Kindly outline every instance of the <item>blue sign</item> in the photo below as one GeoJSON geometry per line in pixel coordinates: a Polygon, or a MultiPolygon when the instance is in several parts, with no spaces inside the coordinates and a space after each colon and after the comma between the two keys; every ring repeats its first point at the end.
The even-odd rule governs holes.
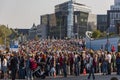
{"type": "Polygon", "coordinates": [[[11,41],[10,44],[10,49],[13,51],[18,51],[18,41],[11,41]]]}

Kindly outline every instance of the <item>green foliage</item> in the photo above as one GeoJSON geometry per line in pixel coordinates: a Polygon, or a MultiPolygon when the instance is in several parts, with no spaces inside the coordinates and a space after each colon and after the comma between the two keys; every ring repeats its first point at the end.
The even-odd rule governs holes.
{"type": "Polygon", "coordinates": [[[0,44],[4,44],[6,39],[6,45],[10,44],[9,43],[10,38],[8,37],[13,33],[12,29],[10,29],[4,25],[0,25],[0,44]]]}
{"type": "Polygon", "coordinates": [[[101,36],[101,32],[99,30],[95,30],[94,32],[93,30],[92,37],[93,38],[99,38],[101,36]]]}
{"type": "Polygon", "coordinates": [[[112,36],[116,34],[112,32],[108,34],[110,35],[108,36],[112,36]]]}
{"type": "Polygon", "coordinates": [[[39,40],[39,38],[37,34],[35,37],[35,40],[39,40]]]}
{"type": "Polygon", "coordinates": [[[4,37],[4,38],[9,36],[12,32],[9,28],[4,25],[2,25],[0,26],[0,30],[2,34],[1,38],[2,37],[4,37]]]}
{"type": "Polygon", "coordinates": [[[100,37],[106,37],[106,32],[102,32],[100,37]]]}

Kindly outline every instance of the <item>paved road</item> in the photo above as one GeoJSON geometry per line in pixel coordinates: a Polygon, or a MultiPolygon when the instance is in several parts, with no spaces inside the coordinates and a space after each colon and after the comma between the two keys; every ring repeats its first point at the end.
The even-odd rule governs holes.
{"type": "MultiPolygon", "coordinates": [[[[69,76],[66,78],[64,78],[61,76],[54,78],[50,77],[45,79],[45,80],[89,80],[86,78],[88,77],[87,76],[89,75],[83,76],[85,75],[81,75],[79,76],[75,77],[77,76],[69,76]]],[[[120,74],[119,76],[115,74],[109,75],[105,75],[95,74],[95,80],[110,80],[112,76],[113,77],[116,77],[120,80],[120,74]]],[[[91,79],[89,79],[90,80],[93,80],[91,76],[91,79]]]]}
{"type": "MultiPolygon", "coordinates": [[[[46,79],[41,79],[43,80],[88,80],[87,78],[88,74],[87,75],[83,76],[85,75],[75,76],[69,76],[66,78],[65,78],[62,76],[57,76],[56,78],[52,77],[47,77],[46,79]]],[[[114,72],[112,75],[105,75],[95,74],[95,80],[110,80],[112,76],[113,77],[116,77],[120,80],[120,75],[116,75],[114,72]]],[[[33,79],[36,80],[41,80],[40,78],[38,79],[33,79]]],[[[88,79],[91,80],[93,80],[91,76],[91,79],[88,79]]],[[[17,79],[15,80],[19,80],[21,79],[17,79]]],[[[26,80],[28,79],[24,79],[22,80],[26,80]]],[[[10,80],[12,79],[7,79],[10,80]]]]}

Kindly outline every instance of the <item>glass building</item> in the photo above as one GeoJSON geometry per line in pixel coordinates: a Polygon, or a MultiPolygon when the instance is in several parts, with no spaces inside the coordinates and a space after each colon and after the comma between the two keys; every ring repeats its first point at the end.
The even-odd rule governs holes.
{"type": "Polygon", "coordinates": [[[47,34],[46,36],[48,37],[49,36],[50,38],[54,38],[53,37],[57,39],[73,38],[80,37],[85,37],[85,33],[87,30],[87,26],[88,16],[91,11],[91,9],[85,5],[84,4],[80,4],[75,2],[67,1],[69,2],[65,2],[61,4],[56,5],[55,8],[55,13],[51,14],[42,15],[41,18],[41,24],[46,26],[47,31],[46,35],[47,34]]]}
{"type": "Polygon", "coordinates": [[[111,6],[110,10],[107,11],[107,23],[108,25],[107,26],[108,28],[112,29],[112,31],[109,31],[109,32],[114,32],[114,33],[118,34],[117,28],[118,29],[118,25],[120,20],[120,0],[114,0],[114,5],[111,6]],[[114,31],[113,31],[114,30],[114,31]]]}
{"type": "Polygon", "coordinates": [[[90,8],[83,4],[81,4],[74,2],[71,3],[71,1],[69,1],[64,3],[56,5],[55,8],[56,22],[57,26],[56,24],[55,34],[56,32],[55,36],[59,38],[63,38],[62,39],[67,37],[68,38],[83,37],[85,36],[85,32],[87,31],[87,26],[88,16],[91,11],[90,8]],[[71,8],[73,11],[73,12],[69,9],[71,8]]]}
{"type": "Polygon", "coordinates": [[[107,15],[97,15],[97,30],[101,30],[99,31],[103,32],[107,30],[107,15]]]}

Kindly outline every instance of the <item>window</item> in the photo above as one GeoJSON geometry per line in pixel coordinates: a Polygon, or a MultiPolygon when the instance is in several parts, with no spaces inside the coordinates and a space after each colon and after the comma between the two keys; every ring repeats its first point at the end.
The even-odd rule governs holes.
{"type": "Polygon", "coordinates": [[[118,18],[118,13],[116,11],[116,18],[118,18]]]}

